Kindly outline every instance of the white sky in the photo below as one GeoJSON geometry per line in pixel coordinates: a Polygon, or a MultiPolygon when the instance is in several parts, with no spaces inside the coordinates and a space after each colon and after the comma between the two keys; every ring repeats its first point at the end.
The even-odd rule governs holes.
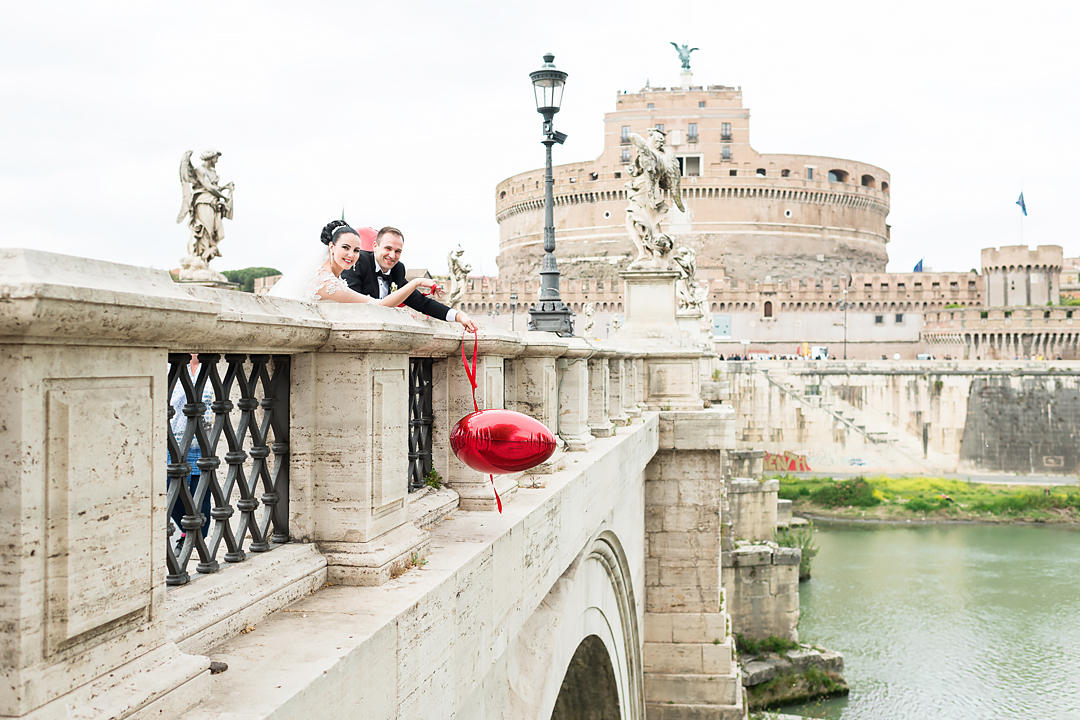
{"type": "Polygon", "coordinates": [[[237,184],[235,221],[228,222],[218,270],[266,264],[284,270],[298,251],[316,242],[321,225],[342,213],[356,225],[398,224],[407,234],[405,264],[443,270],[448,249],[461,241],[476,272],[495,273],[498,231],[494,216],[494,186],[508,175],[541,166],[543,154],[528,75],[548,50],[570,77],[556,128],[570,134],[555,163],[594,159],[602,148],[602,114],[612,109],[616,90],[675,84],[680,66],[669,40],[702,48],[691,57],[697,83],[740,85],[752,114],[751,142],[756,150],[845,157],[879,165],[892,173],[890,271],[908,271],[920,257],[938,271],[977,267],[979,247],[1019,243],[1018,193],[1024,191],[1030,214],[1023,226],[1024,242],[1062,244],[1067,256],[1080,255],[1072,203],[1080,190],[1079,12],[1076,3],[904,2],[623,2],[517,3],[477,0],[398,2],[71,2],[4,4],[0,42],[0,243],[164,268],[175,267],[184,253],[187,229],[173,222],[180,203],[178,164],[183,151],[221,150],[220,176],[237,184]]]}

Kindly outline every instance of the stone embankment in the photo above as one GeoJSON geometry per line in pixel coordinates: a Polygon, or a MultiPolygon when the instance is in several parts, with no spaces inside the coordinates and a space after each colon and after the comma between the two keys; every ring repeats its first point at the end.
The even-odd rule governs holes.
{"type": "Polygon", "coordinates": [[[766,652],[755,655],[740,651],[738,661],[742,672],[743,684],[747,691],[750,710],[763,709],[780,705],[847,693],[849,688],[842,676],[843,658],[840,653],[806,645],[782,652],[766,652]]]}

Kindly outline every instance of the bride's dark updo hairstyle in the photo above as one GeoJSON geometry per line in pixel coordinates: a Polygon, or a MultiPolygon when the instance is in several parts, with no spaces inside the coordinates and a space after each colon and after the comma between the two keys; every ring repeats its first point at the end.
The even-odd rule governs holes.
{"type": "Polygon", "coordinates": [[[349,224],[342,220],[335,220],[326,224],[322,230],[320,238],[323,243],[327,245],[335,241],[340,236],[344,234],[356,234],[356,232],[349,224]]]}

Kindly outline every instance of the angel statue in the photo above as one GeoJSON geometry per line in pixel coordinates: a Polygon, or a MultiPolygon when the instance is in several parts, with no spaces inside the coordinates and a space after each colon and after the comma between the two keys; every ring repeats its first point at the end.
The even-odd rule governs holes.
{"type": "Polygon", "coordinates": [[[584,317],[583,337],[587,337],[593,330],[595,322],[595,305],[591,302],[586,302],[583,309],[584,317]]]}
{"type": "Polygon", "coordinates": [[[696,252],[689,247],[681,246],[673,253],[672,258],[679,272],[680,276],[676,284],[676,293],[679,311],[696,311],[704,315],[708,289],[696,280],[696,252]]]}
{"type": "Polygon", "coordinates": [[[180,166],[180,177],[183,193],[181,209],[177,217],[177,224],[187,218],[191,234],[187,250],[187,256],[181,261],[180,280],[226,281],[225,277],[209,267],[210,260],[221,255],[218,247],[223,237],[223,219],[233,217],[233,182],[221,185],[215,167],[221,153],[215,150],[208,150],[201,155],[203,166],[195,167],[191,161],[192,152],[188,150],[183,156],[180,166]]]}
{"type": "Polygon", "coordinates": [[[668,213],[668,208],[663,191],[668,190],[680,211],[685,212],[680,190],[680,167],[672,149],[666,145],[666,136],[662,130],[652,128],[647,131],[647,140],[634,132],[630,134],[631,141],[637,150],[637,155],[629,167],[630,180],[626,183],[628,203],[626,223],[630,237],[637,249],[637,257],[631,262],[629,269],[665,268],[670,265],[666,257],[673,247],[673,239],[663,232],[661,226],[668,213]]]}
{"type": "Polygon", "coordinates": [[[468,273],[472,271],[472,265],[462,262],[464,250],[460,245],[448,253],[448,265],[450,277],[449,300],[449,306],[458,306],[465,292],[468,273]]]}
{"type": "Polygon", "coordinates": [[[676,50],[680,58],[682,70],[688,72],[690,71],[690,56],[692,52],[699,50],[699,48],[689,48],[687,44],[680,45],[674,42],[669,42],[676,50]]]}

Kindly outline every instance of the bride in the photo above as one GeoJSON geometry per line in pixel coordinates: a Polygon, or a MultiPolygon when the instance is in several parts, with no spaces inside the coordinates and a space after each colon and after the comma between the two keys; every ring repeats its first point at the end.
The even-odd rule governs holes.
{"type": "Polygon", "coordinates": [[[342,271],[352,267],[359,257],[361,240],[356,231],[344,221],[334,220],[323,227],[320,238],[328,249],[319,251],[315,256],[295,270],[286,272],[269,292],[270,296],[287,298],[310,302],[324,302],[363,303],[374,302],[386,306],[398,306],[413,292],[421,288],[432,290],[436,285],[433,280],[422,278],[415,279],[380,300],[351,290],[345,281],[340,278],[342,271]]]}

